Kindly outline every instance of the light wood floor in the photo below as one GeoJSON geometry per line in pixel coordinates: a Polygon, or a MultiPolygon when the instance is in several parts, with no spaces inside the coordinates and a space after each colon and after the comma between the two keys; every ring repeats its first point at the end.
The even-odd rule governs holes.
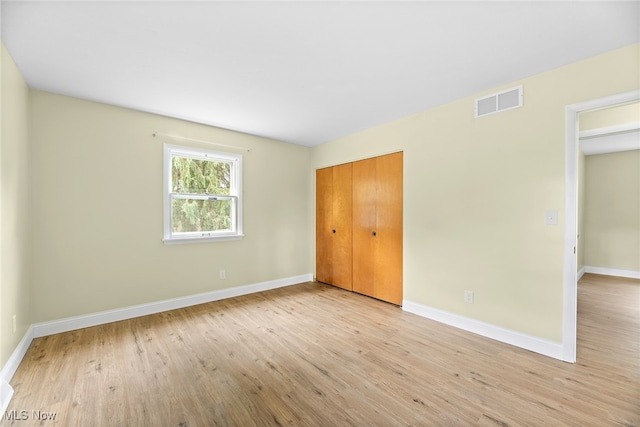
{"type": "Polygon", "coordinates": [[[28,410],[29,421],[2,421],[2,426],[54,425],[65,426],[299,426],[393,426],[397,425],[446,426],[640,426],[640,281],[588,275],[579,284],[578,364],[567,364],[406,313],[395,306],[326,285],[308,283],[34,340],[12,382],[16,392],[8,410],[28,410]],[[34,422],[31,411],[57,412],[55,421],[34,422]]]}

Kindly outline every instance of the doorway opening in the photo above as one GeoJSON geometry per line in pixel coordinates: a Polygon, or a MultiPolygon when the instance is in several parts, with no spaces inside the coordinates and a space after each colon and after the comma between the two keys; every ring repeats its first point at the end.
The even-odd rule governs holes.
{"type": "Polygon", "coordinates": [[[572,363],[576,363],[577,331],[577,277],[578,217],[578,169],[579,147],[579,114],[584,112],[607,108],[640,101],[640,90],[636,90],[592,100],[567,106],[565,110],[566,117],[565,140],[565,225],[564,248],[563,285],[563,341],[562,360],[572,363]]]}

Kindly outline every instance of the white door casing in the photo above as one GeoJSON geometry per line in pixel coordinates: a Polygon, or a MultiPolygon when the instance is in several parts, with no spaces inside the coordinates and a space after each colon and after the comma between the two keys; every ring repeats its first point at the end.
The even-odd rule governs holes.
{"type": "Polygon", "coordinates": [[[579,120],[578,115],[582,112],[640,101],[640,90],[635,90],[566,106],[565,151],[565,215],[563,275],[563,349],[562,360],[572,363],[576,362],[577,301],[577,258],[576,254],[577,242],[578,210],[577,187],[578,180],[579,120]]]}

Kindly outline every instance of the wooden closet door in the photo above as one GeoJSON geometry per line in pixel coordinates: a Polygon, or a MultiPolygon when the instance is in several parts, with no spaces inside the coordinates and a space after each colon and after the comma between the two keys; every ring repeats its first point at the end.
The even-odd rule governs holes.
{"type": "Polygon", "coordinates": [[[352,173],[352,164],[346,164],[317,170],[316,175],[316,280],[346,289],[352,290],[352,173]]]}
{"type": "Polygon", "coordinates": [[[376,200],[377,196],[375,158],[353,162],[353,291],[374,297],[375,271],[375,236],[371,235],[376,231],[376,200]]]}
{"type": "Polygon", "coordinates": [[[352,250],[353,236],[352,232],[353,222],[352,214],[353,210],[352,190],[353,186],[352,173],[352,163],[341,165],[333,166],[333,220],[331,232],[333,239],[333,280],[330,284],[352,291],[353,267],[353,257],[352,250]]]}
{"type": "Polygon", "coordinates": [[[325,168],[316,170],[316,280],[326,283],[332,283],[333,236],[331,232],[333,217],[333,172],[331,168],[325,168]]]}
{"type": "Polygon", "coordinates": [[[403,152],[376,157],[377,198],[376,203],[376,228],[377,236],[375,237],[376,249],[374,253],[375,274],[374,289],[374,297],[399,305],[402,305],[403,289],[403,152]]]}
{"type": "Polygon", "coordinates": [[[403,153],[396,153],[353,163],[353,198],[354,202],[353,251],[354,266],[353,273],[353,290],[357,292],[400,305],[402,301],[402,279],[403,189],[403,153]]]}

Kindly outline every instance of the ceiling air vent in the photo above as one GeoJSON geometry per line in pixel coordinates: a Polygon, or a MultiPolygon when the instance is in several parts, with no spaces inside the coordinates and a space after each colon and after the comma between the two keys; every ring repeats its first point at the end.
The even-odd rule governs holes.
{"type": "Polygon", "coordinates": [[[522,85],[500,92],[481,98],[475,99],[475,117],[479,117],[507,110],[520,107],[523,105],[523,87],[522,85]]]}

